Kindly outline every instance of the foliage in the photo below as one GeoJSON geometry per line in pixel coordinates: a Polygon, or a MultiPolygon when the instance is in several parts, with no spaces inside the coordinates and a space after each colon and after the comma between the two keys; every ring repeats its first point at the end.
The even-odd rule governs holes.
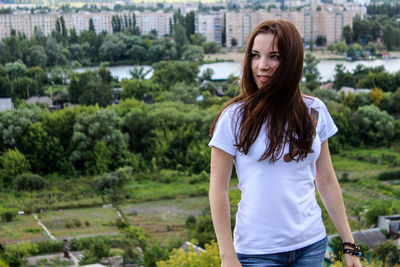
{"type": "Polygon", "coordinates": [[[378,177],[379,180],[394,180],[399,179],[400,181],[400,170],[388,170],[390,171],[386,171],[379,174],[378,177]]]}
{"type": "Polygon", "coordinates": [[[131,175],[131,169],[118,169],[120,170],[110,173],[106,173],[99,176],[95,178],[94,182],[94,186],[95,190],[99,192],[105,199],[105,203],[111,202],[112,203],[118,203],[121,199],[123,186],[128,182],[131,175]]]}
{"type": "Polygon", "coordinates": [[[386,200],[375,200],[369,204],[368,210],[365,214],[365,220],[369,225],[373,225],[377,224],[377,222],[378,216],[383,215],[390,215],[398,213],[400,210],[400,203],[394,201],[386,200]]]}
{"type": "Polygon", "coordinates": [[[399,263],[400,261],[400,253],[394,240],[387,240],[387,241],[380,244],[375,248],[372,254],[372,258],[379,259],[384,264],[388,263],[392,266],[399,263]]]}
{"type": "Polygon", "coordinates": [[[121,122],[115,111],[110,109],[111,110],[99,110],[93,115],[82,114],[77,117],[77,121],[74,126],[74,132],[72,137],[72,141],[74,144],[74,150],[70,156],[70,160],[75,163],[76,169],[84,170],[87,173],[94,174],[98,174],[105,171],[109,164],[115,168],[119,166],[127,151],[127,136],[122,133],[121,129],[121,122]],[[112,165],[110,159],[113,158],[112,165]]]}
{"type": "Polygon", "coordinates": [[[38,252],[38,248],[36,244],[35,243],[25,242],[21,242],[19,243],[6,246],[5,250],[4,255],[5,260],[12,266],[19,266],[24,265],[26,261],[26,257],[28,257],[38,252]]]}
{"type": "Polygon", "coordinates": [[[169,253],[167,249],[163,247],[158,244],[155,244],[146,250],[144,254],[144,266],[147,267],[157,267],[156,262],[161,261],[167,260],[169,257],[169,253]]]}
{"type": "Polygon", "coordinates": [[[18,190],[25,190],[29,191],[38,190],[42,189],[46,184],[46,180],[44,179],[40,176],[36,174],[28,173],[23,173],[19,175],[14,179],[14,187],[18,190]]]}
{"type": "Polygon", "coordinates": [[[376,106],[371,105],[369,106],[363,106],[357,109],[355,116],[355,121],[354,121],[358,128],[358,132],[361,139],[365,141],[365,143],[372,145],[387,145],[390,141],[394,134],[394,119],[385,111],[381,111],[376,106]]]}
{"type": "Polygon", "coordinates": [[[154,73],[152,79],[162,90],[167,90],[173,85],[179,82],[184,82],[190,84],[194,82],[196,78],[199,71],[197,63],[193,62],[164,61],[162,61],[153,65],[154,73]]]}
{"type": "Polygon", "coordinates": [[[184,252],[183,249],[176,250],[172,251],[169,260],[157,262],[157,267],[177,266],[192,267],[212,267],[221,265],[219,255],[218,246],[216,242],[212,241],[211,244],[205,244],[205,251],[198,254],[195,252],[193,247],[189,246],[188,252],[184,252]]]}
{"type": "Polygon", "coordinates": [[[0,162],[2,167],[1,174],[0,178],[3,183],[3,186],[9,187],[13,181],[16,176],[22,173],[29,171],[31,167],[28,160],[25,157],[18,149],[8,149],[0,158],[0,162]]]}

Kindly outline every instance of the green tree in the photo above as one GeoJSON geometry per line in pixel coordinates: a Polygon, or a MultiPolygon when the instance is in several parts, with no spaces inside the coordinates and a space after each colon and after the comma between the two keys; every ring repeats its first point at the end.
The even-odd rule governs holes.
{"type": "Polygon", "coordinates": [[[394,119],[385,111],[381,111],[376,107],[372,105],[368,106],[363,106],[358,108],[354,118],[354,122],[358,129],[358,135],[366,144],[373,145],[388,145],[392,139],[394,132],[394,119]]]}
{"type": "Polygon", "coordinates": [[[12,63],[7,63],[4,67],[4,71],[5,73],[11,81],[21,78],[25,76],[26,76],[27,70],[27,68],[25,64],[20,61],[16,61],[12,63]]]}
{"type": "Polygon", "coordinates": [[[319,72],[317,68],[317,66],[319,62],[311,53],[306,53],[304,61],[303,75],[308,83],[311,82],[318,82],[319,80],[319,72]]]}
{"type": "Polygon", "coordinates": [[[334,81],[334,86],[337,90],[341,89],[341,87],[345,86],[354,87],[355,85],[354,77],[353,77],[352,73],[351,73],[345,69],[345,67],[341,64],[337,64],[335,68],[334,81]]]}
{"type": "Polygon", "coordinates": [[[102,45],[100,46],[99,51],[99,55],[101,59],[106,60],[113,62],[120,59],[126,49],[125,43],[119,38],[115,35],[107,35],[102,45]]]}
{"type": "Polygon", "coordinates": [[[342,41],[335,44],[335,51],[340,54],[342,54],[346,52],[348,48],[345,42],[342,41]]]}
{"type": "Polygon", "coordinates": [[[103,107],[111,104],[112,98],[112,92],[111,85],[112,79],[111,74],[109,70],[102,65],[98,70],[92,71],[86,71],[80,74],[73,72],[70,76],[70,82],[68,88],[72,103],[77,103],[85,105],[91,105],[98,104],[103,107]]]}
{"type": "MultiPolygon", "coordinates": [[[[70,160],[75,164],[76,168],[81,170],[86,167],[85,171],[92,171],[92,168],[87,169],[89,164],[95,162],[98,157],[93,153],[98,142],[104,142],[107,148],[111,153],[111,157],[113,160],[111,167],[115,168],[123,164],[127,152],[128,136],[122,133],[121,128],[121,121],[114,110],[99,110],[94,114],[80,114],[74,126],[74,132],[72,137],[72,141],[74,146],[74,150],[70,156],[70,160]]],[[[99,147],[98,147],[99,151],[102,151],[99,147]]],[[[100,152],[98,155],[103,155],[100,152]]]]}
{"type": "Polygon", "coordinates": [[[394,201],[390,200],[375,200],[368,205],[368,210],[365,214],[365,219],[366,223],[370,225],[374,225],[377,224],[378,220],[378,216],[383,215],[390,215],[398,213],[400,208],[399,204],[394,201]]]}
{"type": "Polygon", "coordinates": [[[353,38],[354,38],[353,32],[350,26],[348,25],[344,26],[343,29],[342,34],[347,45],[351,44],[353,42],[353,38]]]}
{"type": "Polygon", "coordinates": [[[21,152],[17,149],[9,149],[0,156],[0,162],[2,167],[1,174],[2,181],[4,187],[10,187],[15,177],[20,174],[29,171],[31,167],[29,162],[21,152]]]}
{"type": "Polygon", "coordinates": [[[36,66],[45,67],[47,63],[47,56],[44,47],[40,45],[37,45],[30,47],[28,51],[28,55],[26,57],[26,61],[29,67],[30,66],[36,66]]]}
{"type": "Polygon", "coordinates": [[[65,165],[68,164],[65,159],[66,155],[63,148],[60,143],[59,139],[55,137],[50,135],[44,128],[42,122],[35,122],[30,125],[27,131],[22,140],[22,145],[24,154],[29,160],[32,165],[32,170],[36,172],[49,173],[57,171],[62,170],[65,165]]]}
{"type": "Polygon", "coordinates": [[[147,232],[143,229],[136,226],[131,225],[121,230],[122,241],[122,246],[124,251],[123,254],[123,259],[124,263],[130,262],[133,263],[141,263],[143,256],[143,251],[146,251],[149,243],[148,239],[149,237],[147,232]]]}
{"type": "Polygon", "coordinates": [[[184,46],[186,43],[187,42],[186,31],[185,27],[179,24],[175,24],[174,26],[173,35],[176,47],[177,55],[178,59],[180,59],[182,55],[184,48],[184,46]]]}
{"type": "Polygon", "coordinates": [[[155,81],[154,82],[159,84],[160,88],[166,90],[174,84],[180,82],[184,82],[190,84],[194,82],[197,77],[199,69],[197,63],[193,62],[164,61],[153,64],[154,73],[151,79],[155,81]]]}
{"type": "Polygon", "coordinates": [[[204,51],[202,47],[201,46],[191,45],[187,45],[184,49],[184,51],[182,55],[185,60],[192,61],[202,61],[204,57],[204,51]]]}
{"type": "Polygon", "coordinates": [[[52,38],[48,38],[46,42],[47,63],[48,66],[61,66],[66,65],[67,61],[67,59],[63,53],[62,51],[62,47],[52,38]]]}

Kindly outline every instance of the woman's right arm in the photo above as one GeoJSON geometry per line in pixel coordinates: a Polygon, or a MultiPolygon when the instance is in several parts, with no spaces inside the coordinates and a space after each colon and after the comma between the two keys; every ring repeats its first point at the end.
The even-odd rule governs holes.
{"type": "Polygon", "coordinates": [[[221,267],[240,267],[241,265],[237,258],[233,245],[230,217],[230,206],[228,193],[233,164],[233,156],[216,147],[212,147],[211,156],[210,186],[209,195],[212,219],[218,242],[221,260],[221,267]]]}

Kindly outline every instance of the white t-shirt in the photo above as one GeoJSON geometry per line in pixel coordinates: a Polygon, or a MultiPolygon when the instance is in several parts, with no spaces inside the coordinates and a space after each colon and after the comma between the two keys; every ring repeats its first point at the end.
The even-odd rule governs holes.
{"type": "MultiPolygon", "coordinates": [[[[320,153],[322,143],[337,132],[337,128],[332,119],[326,107],[322,101],[313,97],[302,97],[311,112],[311,107],[318,112],[318,122],[316,126],[316,136],[312,145],[313,153],[309,153],[305,159],[298,162],[294,160],[286,162],[283,156],[275,163],[271,163],[267,160],[258,161],[266,149],[267,140],[265,131],[261,131],[258,137],[249,150],[247,156],[238,151],[235,145],[235,135],[239,132],[236,127],[239,117],[236,111],[240,104],[232,104],[221,115],[216,126],[209,146],[217,147],[233,156],[239,181],[238,186],[241,192],[241,198],[236,216],[236,224],[234,232],[234,245],[236,253],[247,254],[266,254],[282,252],[298,249],[307,246],[324,238],[326,234],[321,215],[321,210],[316,201],[314,180],[316,175],[316,161],[320,153]]],[[[283,155],[289,152],[286,144],[283,155]]]]}

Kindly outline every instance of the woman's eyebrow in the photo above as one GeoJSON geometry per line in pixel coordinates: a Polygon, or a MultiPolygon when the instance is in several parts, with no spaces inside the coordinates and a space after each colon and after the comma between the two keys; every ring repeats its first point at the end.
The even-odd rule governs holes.
{"type": "Polygon", "coordinates": [[[270,55],[271,54],[279,54],[279,51],[271,51],[270,55]]]}
{"type": "Polygon", "coordinates": [[[249,52],[254,53],[260,53],[256,50],[252,50],[249,52]]]}

